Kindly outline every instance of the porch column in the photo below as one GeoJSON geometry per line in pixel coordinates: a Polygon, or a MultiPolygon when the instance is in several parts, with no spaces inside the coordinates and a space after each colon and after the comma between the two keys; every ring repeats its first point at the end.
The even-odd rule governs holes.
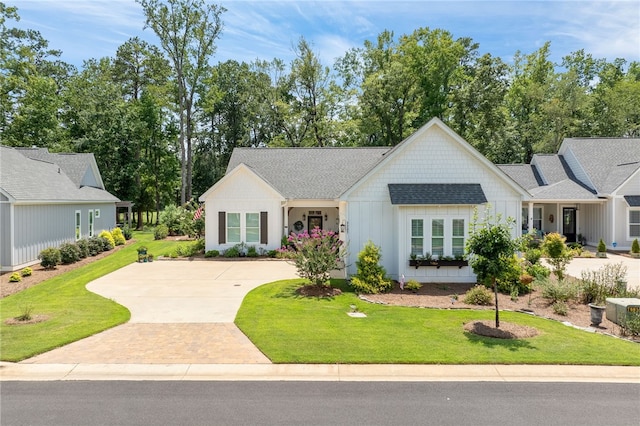
{"type": "Polygon", "coordinates": [[[534,204],[533,202],[529,202],[528,205],[528,233],[531,233],[533,230],[533,210],[534,204]]]}
{"type": "Polygon", "coordinates": [[[288,221],[289,217],[287,203],[286,201],[281,203],[283,214],[283,235],[289,235],[289,223],[288,221]]]}

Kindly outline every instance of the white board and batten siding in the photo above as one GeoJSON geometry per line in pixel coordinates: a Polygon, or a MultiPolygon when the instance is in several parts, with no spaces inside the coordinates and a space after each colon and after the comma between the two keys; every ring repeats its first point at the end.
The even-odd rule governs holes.
{"type": "Polygon", "coordinates": [[[613,248],[611,243],[616,242],[615,250],[630,251],[634,239],[639,237],[630,234],[629,217],[630,211],[636,211],[640,210],[638,207],[630,207],[624,197],[626,194],[631,196],[640,195],[640,170],[638,170],[622,185],[617,190],[613,197],[609,202],[611,206],[610,211],[613,221],[610,225],[607,233],[610,239],[605,239],[608,248],[613,248]]]}
{"type": "Polygon", "coordinates": [[[268,240],[267,244],[250,243],[266,250],[272,250],[280,247],[283,225],[282,203],[285,199],[262,179],[245,166],[241,164],[222,179],[200,197],[200,201],[204,201],[206,210],[205,225],[206,229],[205,244],[206,250],[216,250],[223,251],[234,246],[235,242],[229,243],[219,244],[219,212],[232,213],[240,213],[242,217],[246,213],[267,213],[267,234],[268,240]]]}
{"type": "Polygon", "coordinates": [[[406,279],[415,278],[420,281],[454,282],[475,282],[475,277],[470,267],[418,268],[408,266],[411,243],[410,222],[412,216],[426,217],[465,218],[466,235],[473,215],[473,206],[465,205],[434,206],[422,205],[400,206],[391,204],[388,184],[406,184],[427,183],[458,184],[479,183],[495,214],[514,218],[517,222],[513,232],[515,237],[521,225],[522,194],[498,169],[459,139],[453,137],[437,125],[418,132],[403,143],[400,150],[390,153],[391,157],[381,163],[344,195],[348,205],[348,238],[349,248],[347,267],[349,276],[356,273],[355,261],[359,252],[369,240],[382,248],[382,263],[391,278],[398,279],[402,273],[406,279]]]}

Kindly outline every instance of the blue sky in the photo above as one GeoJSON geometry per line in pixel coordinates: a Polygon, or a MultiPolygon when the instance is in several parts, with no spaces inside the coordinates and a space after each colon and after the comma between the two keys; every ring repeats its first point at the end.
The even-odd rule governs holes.
{"type": "MultiPolygon", "coordinates": [[[[277,57],[289,63],[293,57],[292,47],[301,35],[308,40],[325,65],[330,65],[350,47],[362,47],[364,40],[373,40],[384,29],[393,30],[396,36],[410,33],[419,27],[440,28],[450,31],[454,37],[470,37],[480,45],[479,53],[490,53],[510,63],[515,52],[531,53],[550,40],[552,60],[559,62],[564,55],[581,48],[595,57],[612,60],[618,56],[631,61],[640,61],[640,4],[638,0],[614,1],[397,1],[261,1],[227,0],[215,2],[228,9],[223,15],[224,27],[214,62],[233,60],[250,62],[256,59],[270,60],[277,57]]],[[[21,20],[17,26],[38,30],[50,43],[50,48],[61,50],[63,60],[80,67],[84,59],[114,56],[118,47],[132,37],[137,36],[157,45],[157,40],[151,29],[143,30],[144,18],[141,7],[133,0],[2,0],[6,5],[17,6],[21,20]]]]}

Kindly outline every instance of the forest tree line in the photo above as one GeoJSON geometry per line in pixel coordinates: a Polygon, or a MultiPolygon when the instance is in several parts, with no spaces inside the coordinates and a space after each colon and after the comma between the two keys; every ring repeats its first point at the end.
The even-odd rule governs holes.
{"type": "Polygon", "coordinates": [[[38,31],[14,28],[19,18],[19,9],[0,3],[0,143],[7,146],[46,147],[53,152],[94,152],[107,189],[120,199],[133,201],[138,211],[161,210],[164,205],[183,203],[197,197],[223,176],[234,147],[278,147],[395,146],[433,117],[438,117],[494,163],[528,163],[534,153],[555,153],[565,137],[640,137],[640,63],[619,58],[612,61],[596,58],[582,49],[565,55],[560,64],[550,61],[550,42],[531,53],[515,52],[512,63],[480,51],[480,46],[468,37],[456,38],[445,29],[420,28],[408,34],[397,35],[387,30],[357,48],[349,50],[333,64],[323,64],[310,41],[303,38],[296,41],[293,61],[215,62],[216,41],[223,31],[223,7],[200,0],[136,0],[145,11],[145,27],[159,36],[159,47],[135,37],[120,45],[113,57],[88,58],[80,69],[60,60],[61,52],[52,48],[38,31]]]}

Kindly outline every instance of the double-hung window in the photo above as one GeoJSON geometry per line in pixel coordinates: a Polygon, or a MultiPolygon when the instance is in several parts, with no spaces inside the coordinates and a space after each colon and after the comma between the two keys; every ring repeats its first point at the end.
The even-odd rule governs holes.
{"type": "Polygon", "coordinates": [[[260,217],[259,213],[246,213],[245,218],[245,227],[246,243],[260,243],[260,217]]]}
{"type": "Polygon", "coordinates": [[[411,255],[424,256],[424,223],[423,219],[411,219],[411,255]]]}
{"type": "Polygon", "coordinates": [[[444,244],[445,240],[444,235],[444,223],[445,223],[444,219],[432,219],[431,226],[431,254],[434,256],[440,257],[444,256],[444,244]]]}
{"type": "Polygon", "coordinates": [[[94,210],[89,210],[88,213],[88,225],[89,223],[88,231],[88,235],[89,237],[93,237],[94,235],[94,210]]]}
{"type": "Polygon", "coordinates": [[[465,237],[465,219],[452,219],[452,237],[451,241],[452,251],[451,255],[455,257],[464,255],[465,237]]]}
{"type": "Polygon", "coordinates": [[[227,217],[226,224],[227,232],[226,241],[229,243],[241,243],[241,222],[240,224],[241,214],[239,213],[227,213],[227,217]]]}
{"type": "Polygon", "coordinates": [[[629,211],[629,237],[634,238],[640,238],[640,209],[633,209],[629,211]]]}
{"type": "Polygon", "coordinates": [[[81,231],[81,211],[76,209],[75,214],[75,239],[76,241],[80,240],[82,236],[81,231]]]}

